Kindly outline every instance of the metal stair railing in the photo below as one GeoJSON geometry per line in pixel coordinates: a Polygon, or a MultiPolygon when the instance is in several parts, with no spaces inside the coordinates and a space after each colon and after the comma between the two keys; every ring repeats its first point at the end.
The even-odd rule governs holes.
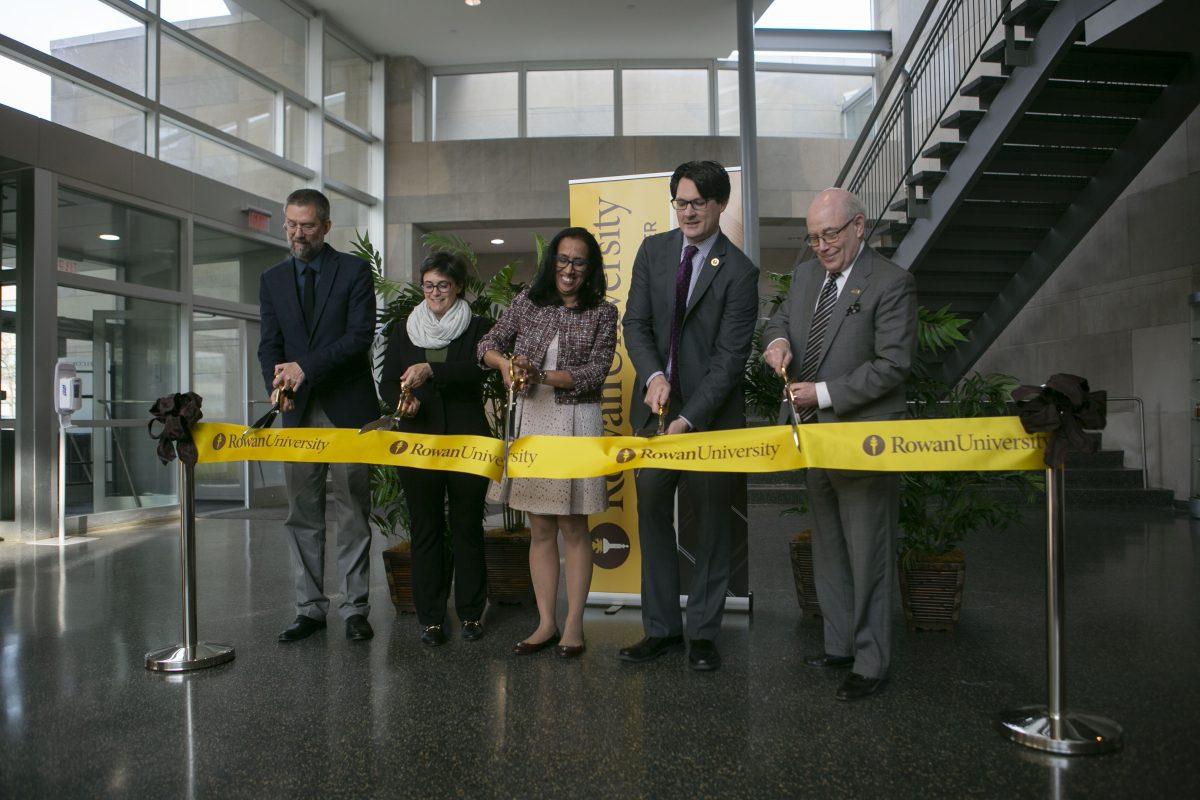
{"type": "Polygon", "coordinates": [[[906,188],[908,217],[917,217],[916,187],[908,183],[919,154],[937,129],[945,113],[1009,9],[1011,0],[928,0],[872,111],[834,184],[855,193],[864,205],[871,225],[866,235],[869,241],[901,189],[906,188]]]}

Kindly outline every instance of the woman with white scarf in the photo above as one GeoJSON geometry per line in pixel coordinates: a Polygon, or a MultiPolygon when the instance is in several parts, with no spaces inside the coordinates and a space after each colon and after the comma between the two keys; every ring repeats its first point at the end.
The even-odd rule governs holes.
{"type": "MultiPolygon", "coordinates": [[[[422,263],[420,282],[424,297],[405,321],[394,326],[387,345],[380,384],[380,397],[393,408],[400,401],[402,385],[411,389],[399,430],[416,433],[491,436],[484,413],[481,386],[485,374],[475,355],[478,343],[492,323],[471,313],[470,305],[462,298],[468,270],[460,258],[448,253],[433,253],[422,263]]],[[[483,636],[482,617],[486,596],[483,523],[487,479],[455,472],[401,468],[401,479],[411,517],[413,592],[423,644],[435,647],[446,642],[445,617],[452,570],[445,565],[443,532],[449,528],[452,542],[455,604],[464,640],[473,641],[483,636]]]]}

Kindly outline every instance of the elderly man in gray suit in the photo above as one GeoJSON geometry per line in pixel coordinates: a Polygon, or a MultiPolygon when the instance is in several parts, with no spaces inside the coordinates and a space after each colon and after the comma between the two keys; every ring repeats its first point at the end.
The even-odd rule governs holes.
{"type": "MultiPolygon", "coordinates": [[[[834,422],[901,419],[905,414],[905,383],[916,347],[917,307],[912,274],[865,246],[865,211],[855,196],[842,189],[828,189],[817,195],[807,215],[808,241],[817,257],[794,268],[788,295],[764,329],[764,359],[773,370],[787,369],[790,394],[802,422],[834,422]]],[[[814,517],[814,578],[824,621],[824,654],[806,658],[807,665],[822,668],[854,667],[835,694],[840,701],[868,697],[882,686],[888,672],[891,643],[892,592],[899,507],[899,477],[896,473],[807,469],[808,501],[814,517]]]]}
{"type": "MultiPolygon", "coordinates": [[[[679,166],[671,177],[670,190],[679,228],[644,239],[636,257],[623,322],[625,344],[645,397],[631,409],[631,423],[637,431],[664,407],[670,434],[742,427],[745,423],[742,377],[757,316],[757,267],[721,233],[718,222],[732,192],[728,173],[714,161],[692,161],[679,166]]],[[[637,473],[636,484],[642,567],[642,610],[645,638],[619,652],[622,660],[640,663],[683,648],[684,627],[679,605],[680,583],[674,515],[674,496],[681,472],[646,468],[637,473]]],[[[720,628],[730,571],[730,519],[734,488],[743,475],[691,472],[687,476],[698,522],[694,573],[687,600],[688,659],[693,670],[716,670],[721,662],[714,640],[720,628]]]]}

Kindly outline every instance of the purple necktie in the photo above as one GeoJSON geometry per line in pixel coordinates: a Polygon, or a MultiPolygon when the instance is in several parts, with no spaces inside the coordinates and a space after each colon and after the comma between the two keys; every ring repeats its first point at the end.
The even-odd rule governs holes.
{"type": "Polygon", "coordinates": [[[682,393],[679,375],[679,350],[682,326],[686,308],[693,270],[693,259],[698,251],[697,247],[689,244],[685,249],[676,274],[675,291],[675,305],[670,334],[669,369],[669,381],[673,392],[682,398],[682,393]]]}

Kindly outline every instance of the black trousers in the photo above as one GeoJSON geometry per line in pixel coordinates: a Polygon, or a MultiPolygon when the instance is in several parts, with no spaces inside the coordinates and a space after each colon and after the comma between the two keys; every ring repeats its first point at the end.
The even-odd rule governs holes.
{"type": "Polygon", "coordinates": [[[482,524],[488,483],[486,478],[454,472],[400,468],[401,478],[411,516],[413,595],[420,625],[443,625],[452,574],[455,588],[455,608],[461,620],[478,620],[482,615],[486,597],[486,574],[482,524]],[[447,563],[444,532],[448,523],[453,561],[447,563]],[[449,508],[448,520],[446,511],[447,499],[449,508]]]}

